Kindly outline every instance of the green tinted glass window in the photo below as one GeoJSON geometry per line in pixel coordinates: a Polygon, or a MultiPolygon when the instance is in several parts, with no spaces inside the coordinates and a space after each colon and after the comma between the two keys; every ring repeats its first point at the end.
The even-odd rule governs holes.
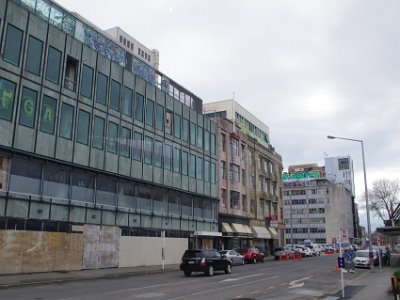
{"type": "Polygon", "coordinates": [[[142,153],[142,134],[137,132],[134,132],[133,151],[133,159],[139,161],[141,161],[142,153]]]}
{"type": "Polygon", "coordinates": [[[79,110],[78,123],[77,134],[76,141],[79,143],[87,145],[89,140],[89,132],[90,118],[90,114],[87,112],[83,110],[79,110]]]}
{"type": "Polygon", "coordinates": [[[196,156],[192,154],[190,154],[189,159],[189,176],[193,178],[197,177],[196,176],[196,156]]]}
{"type": "Polygon", "coordinates": [[[110,107],[115,110],[118,111],[120,110],[120,90],[121,86],[120,83],[114,80],[112,80],[111,83],[110,102],[110,107]]]}
{"type": "Polygon", "coordinates": [[[180,172],[181,158],[181,150],[176,148],[174,148],[173,153],[173,170],[174,172],[178,173],[180,172]]]}
{"type": "Polygon", "coordinates": [[[164,169],[170,171],[172,167],[172,147],[169,145],[165,145],[164,148],[164,169]]]}
{"type": "Polygon", "coordinates": [[[143,122],[143,110],[144,100],[144,96],[138,93],[136,93],[135,106],[135,120],[140,121],[138,122],[143,122]]]}
{"type": "Polygon", "coordinates": [[[61,118],[60,122],[59,133],[60,137],[62,137],[71,140],[72,138],[73,131],[74,115],[74,107],[71,105],[64,103],[62,103],[61,112],[61,118]]]}
{"type": "Polygon", "coordinates": [[[130,152],[131,134],[131,130],[125,127],[122,127],[121,131],[120,148],[120,154],[125,157],[129,158],[130,156],[130,152]]]}
{"type": "Polygon", "coordinates": [[[182,175],[183,175],[187,176],[188,174],[188,153],[184,151],[182,151],[182,175]]]}
{"type": "Polygon", "coordinates": [[[146,136],[145,138],[144,153],[144,162],[147,164],[152,164],[153,148],[153,139],[150,137],[146,136]]]}
{"type": "Polygon", "coordinates": [[[41,111],[40,127],[40,131],[50,134],[54,134],[55,120],[57,102],[56,99],[46,96],[43,96],[41,111]]]}
{"type": "Polygon", "coordinates": [[[189,142],[189,120],[184,118],[183,120],[182,127],[182,138],[185,142],[189,142]]]}
{"type": "Polygon", "coordinates": [[[156,129],[163,131],[164,129],[164,107],[162,105],[158,104],[156,106],[156,129]]]}
{"type": "Polygon", "coordinates": [[[206,160],[204,160],[204,180],[205,182],[209,182],[210,178],[210,162],[206,160]]]}
{"type": "Polygon", "coordinates": [[[196,164],[196,178],[200,180],[204,179],[203,178],[203,159],[199,157],[197,157],[196,164]]]}
{"type": "Polygon", "coordinates": [[[118,141],[118,124],[115,123],[110,121],[108,124],[108,129],[107,146],[107,150],[108,152],[116,154],[117,153],[118,141]]]}
{"type": "Polygon", "coordinates": [[[154,121],[154,101],[147,99],[146,104],[146,124],[152,127],[153,127],[154,121]]]}
{"type": "Polygon", "coordinates": [[[16,84],[3,78],[0,78],[0,118],[3,119],[10,121],[12,120],[13,109],[14,105],[15,94],[16,84]]]}
{"type": "Polygon", "coordinates": [[[162,168],[163,158],[163,146],[162,142],[158,141],[155,141],[154,156],[154,165],[157,167],[162,168]]]}
{"type": "Polygon", "coordinates": [[[107,99],[107,94],[108,78],[107,76],[99,72],[98,73],[97,77],[96,94],[96,102],[97,102],[103,105],[106,105],[107,99]]]}
{"type": "Polygon", "coordinates": [[[43,42],[39,40],[32,36],[29,36],[28,43],[25,66],[26,70],[37,75],[40,75],[40,70],[42,62],[42,58],[43,42]]]}
{"type": "Polygon", "coordinates": [[[122,113],[127,116],[131,117],[132,115],[132,110],[133,94],[133,90],[129,88],[125,87],[124,88],[124,96],[123,100],[122,113]]]}
{"type": "Polygon", "coordinates": [[[23,31],[9,24],[8,23],[7,29],[3,55],[4,60],[8,62],[17,66],[19,66],[21,53],[22,41],[23,35],[23,31]]]}
{"type": "Polygon", "coordinates": [[[199,126],[197,126],[197,147],[203,148],[203,129],[199,126]]]}
{"type": "Polygon", "coordinates": [[[86,65],[83,65],[82,73],[81,88],[81,95],[87,98],[92,99],[92,94],[93,74],[93,69],[90,67],[86,65]]]}
{"type": "Polygon", "coordinates": [[[105,121],[103,118],[96,116],[95,115],[93,134],[93,147],[98,149],[102,150],[104,146],[104,133],[105,121]]]}
{"type": "Polygon", "coordinates": [[[19,120],[19,124],[33,128],[34,127],[36,111],[37,97],[37,92],[28,88],[24,87],[22,92],[22,96],[20,108],[19,120]]]}
{"type": "Polygon", "coordinates": [[[174,136],[179,139],[181,138],[181,116],[177,114],[174,114],[174,136]]]}
{"type": "Polygon", "coordinates": [[[196,135],[197,125],[195,123],[191,122],[190,125],[190,141],[191,145],[196,145],[196,135]]]}
{"type": "Polygon", "coordinates": [[[60,83],[59,82],[60,69],[61,59],[62,53],[58,50],[50,46],[48,50],[47,64],[46,69],[46,77],[45,75],[46,80],[50,81],[56,84],[60,83]]]}

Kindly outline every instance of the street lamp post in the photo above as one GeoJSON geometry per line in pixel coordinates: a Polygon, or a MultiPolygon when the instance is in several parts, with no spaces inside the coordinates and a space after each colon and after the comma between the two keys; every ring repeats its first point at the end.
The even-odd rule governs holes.
{"type": "Polygon", "coordinates": [[[361,143],[362,154],[363,168],[364,177],[365,193],[366,210],[367,216],[367,232],[369,243],[368,242],[369,248],[369,254],[371,258],[372,256],[372,244],[371,233],[370,214],[369,205],[368,194],[367,181],[365,164],[364,147],[363,142],[362,140],[346,138],[333,136],[328,135],[327,138],[330,139],[340,139],[344,140],[353,141],[361,143]]]}

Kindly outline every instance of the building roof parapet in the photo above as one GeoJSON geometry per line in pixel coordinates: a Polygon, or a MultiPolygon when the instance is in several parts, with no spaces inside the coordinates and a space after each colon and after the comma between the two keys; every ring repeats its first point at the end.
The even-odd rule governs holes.
{"type": "Polygon", "coordinates": [[[36,15],[44,21],[49,23],[68,35],[76,39],[107,58],[113,62],[130,71],[144,80],[160,89],[172,97],[190,107],[200,113],[202,113],[202,100],[186,89],[140,59],[138,59],[118,45],[111,36],[78,14],[67,10],[60,5],[51,0],[11,0],[20,6],[25,8],[36,15]]]}

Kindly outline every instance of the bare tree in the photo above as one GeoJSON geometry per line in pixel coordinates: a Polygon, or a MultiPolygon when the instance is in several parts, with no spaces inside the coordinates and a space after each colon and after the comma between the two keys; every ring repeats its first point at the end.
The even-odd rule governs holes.
{"type": "Polygon", "coordinates": [[[369,190],[370,206],[371,211],[381,218],[384,224],[386,220],[390,220],[393,227],[393,221],[391,218],[393,213],[400,201],[398,197],[398,194],[400,190],[400,184],[399,180],[380,179],[373,182],[372,189],[369,190]]]}

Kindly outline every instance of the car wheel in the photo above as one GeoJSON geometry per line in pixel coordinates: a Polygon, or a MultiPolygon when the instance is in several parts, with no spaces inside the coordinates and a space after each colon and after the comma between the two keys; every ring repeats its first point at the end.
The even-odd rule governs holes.
{"type": "Polygon", "coordinates": [[[210,265],[209,264],[208,269],[206,273],[208,276],[213,276],[214,274],[214,269],[212,265],[210,265]]]}
{"type": "Polygon", "coordinates": [[[255,256],[253,259],[253,263],[256,264],[257,262],[257,260],[255,256]]]}
{"type": "Polygon", "coordinates": [[[232,270],[231,264],[228,264],[225,269],[224,272],[225,270],[225,274],[231,274],[232,270]]]}
{"type": "Polygon", "coordinates": [[[190,277],[191,276],[191,272],[189,271],[185,271],[184,274],[186,277],[190,277]]]}

